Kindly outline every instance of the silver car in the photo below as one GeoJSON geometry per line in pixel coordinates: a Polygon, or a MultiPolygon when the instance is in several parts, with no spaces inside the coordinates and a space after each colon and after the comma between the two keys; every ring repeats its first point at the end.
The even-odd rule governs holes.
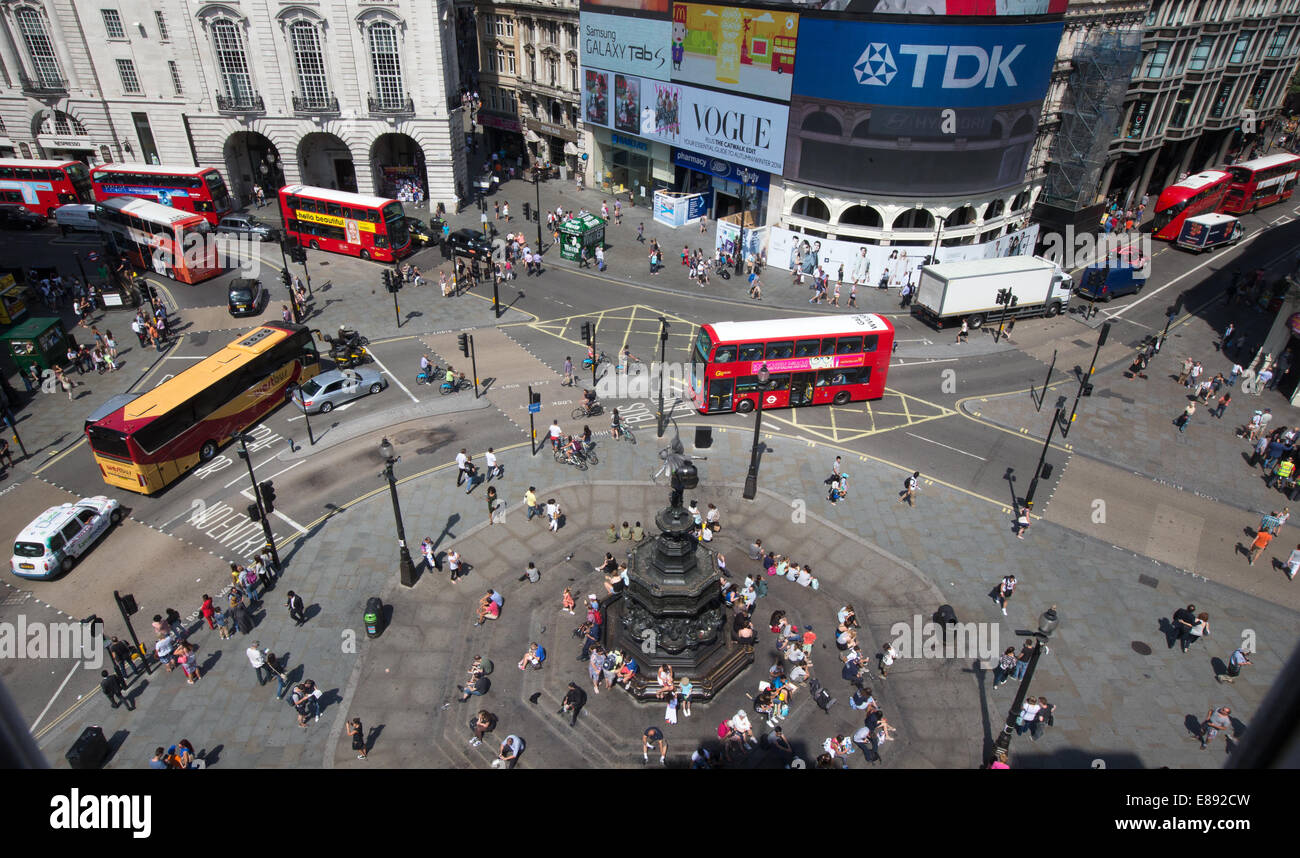
{"type": "Polygon", "coordinates": [[[309,412],[328,413],[336,406],[365,395],[378,393],[389,385],[380,372],[367,368],[357,368],[325,371],[304,383],[292,394],[294,403],[309,412]]]}

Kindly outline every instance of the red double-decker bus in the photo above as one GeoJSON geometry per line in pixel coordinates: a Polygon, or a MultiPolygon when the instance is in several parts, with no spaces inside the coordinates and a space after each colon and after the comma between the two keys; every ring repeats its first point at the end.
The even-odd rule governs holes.
{"type": "Polygon", "coordinates": [[[1290,198],[1294,190],[1300,170],[1300,157],[1289,153],[1278,153],[1225,167],[1231,178],[1231,183],[1220,212],[1240,214],[1290,198]]]}
{"type": "Polygon", "coordinates": [[[147,201],[129,197],[117,197],[96,204],[96,220],[100,233],[107,238],[110,247],[143,270],[151,270],[178,281],[193,285],[223,273],[216,247],[209,239],[211,228],[202,216],[147,201]]]}
{"type": "Polygon", "coordinates": [[[234,205],[221,173],[214,168],[115,163],[94,167],[90,172],[95,202],[102,202],[117,196],[139,198],[203,216],[214,227],[221,217],[233,209],[234,205]]]}
{"type": "Polygon", "coordinates": [[[62,205],[93,202],[90,172],[86,165],[79,161],[35,160],[24,159],[0,159],[0,202],[18,204],[37,214],[52,218],[55,210],[62,205]]]}
{"type": "Polygon", "coordinates": [[[357,256],[365,260],[394,261],[411,250],[411,239],[401,203],[392,199],[300,185],[290,185],[280,189],[279,198],[286,237],[302,246],[357,256]]]}
{"type": "Polygon", "coordinates": [[[883,396],[895,334],[890,321],[874,313],[741,322],[725,322],[702,325],[693,347],[689,395],[701,413],[750,412],[757,406],[765,409],[879,399],[883,396]],[[759,380],[763,371],[768,375],[766,383],[759,380]]]}
{"type": "Polygon", "coordinates": [[[1220,170],[1207,170],[1188,177],[1164,189],[1157,199],[1153,213],[1153,237],[1171,241],[1178,237],[1186,218],[1206,213],[1219,211],[1231,182],[1230,174],[1220,170]]]}

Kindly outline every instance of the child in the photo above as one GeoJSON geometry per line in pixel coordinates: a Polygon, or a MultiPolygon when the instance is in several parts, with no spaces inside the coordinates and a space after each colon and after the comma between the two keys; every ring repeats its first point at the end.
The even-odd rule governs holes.
{"type": "Polygon", "coordinates": [[[563,592],[562,607],[565,611],[571,615],[575,613],[576,602],[571,590],[572,589],[566,587],[563,592]]]}
{"type": "Polygon", "coordinates": [[[352,738],[352,749],[359,752],[357,758],[361,760],[367,759],[363,726],[360,718],[353,718],[347,725],[347,732],[352,738]]]}
{"type": "Polygon", "coordinates": [[[683,677],[680,681],[680,685],[679,690],[681,715],[688,718],[691,714],[690,707],[690,696],[693,690],[693,687],[688,677],[683,677]]]}
{"type": "Polygon", "coordinates": [[[437,564],[433,540],[429,537],[425,537],[420,544],[420,550],[430,570],[436,569],[437,564]]]}

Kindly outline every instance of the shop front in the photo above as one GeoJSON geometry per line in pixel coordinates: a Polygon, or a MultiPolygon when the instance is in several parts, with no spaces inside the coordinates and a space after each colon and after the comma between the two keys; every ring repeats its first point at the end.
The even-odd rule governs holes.
{"type": "Polygon", "coordinates": [[[768,172],[746,167],[727,160],[673,147],[672,151],[675,179],[674,188],[680,192],[705,194],[708,199],[708,208],[714,218],[718,219],[745,211],[757,217],[760,226],[764,223],[770,177],[768,172]]]}
{"type": "Polygon", "coordinates": [[[592,130],[596,153],[595,174],[602,189],[615,193],[625,194],[630,190],[635,196],[638,204],[649,205],[656,190],[672,190],[674,176],[670,147],[665,144],[597,127],[592,130]]]}
{"type": "Polygon", "coordinates": [[[475,120],[483,127],[488,151],[495,152],[504,152],[511,161],[521,156],[524,150],[523,127],[517,118],[504,116],[480,109],[475,120]]]}
{"type": "Polygon", "coordinates": [[[567,155],[571,151],[575,153],[578,131],[530,117],[525,119],[525,138],[528,143],[530,155],[533,161],[555,165],[563,165],[571,169],[575,168],[576,155],[567,155]]]}

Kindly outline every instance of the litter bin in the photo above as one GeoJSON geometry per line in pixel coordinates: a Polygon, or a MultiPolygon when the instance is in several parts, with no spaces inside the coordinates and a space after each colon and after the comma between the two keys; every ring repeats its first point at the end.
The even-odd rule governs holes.
{"type": "Polygon", "coordinates": [[[109,748],[107,740],[100,726],[89,726],[84,729],[67,753],[65,757],[71,768],[75,770],[85,770],[102,768],[103,763],[108,754],[109,748]]]}
{"type": "Polygon", "coordinates": [[[366,634],[372,638],[378,637],[384,630],[384,606],[382,600],[378,597],[370,597],[367,602],[363,618],[366,634]]]}

